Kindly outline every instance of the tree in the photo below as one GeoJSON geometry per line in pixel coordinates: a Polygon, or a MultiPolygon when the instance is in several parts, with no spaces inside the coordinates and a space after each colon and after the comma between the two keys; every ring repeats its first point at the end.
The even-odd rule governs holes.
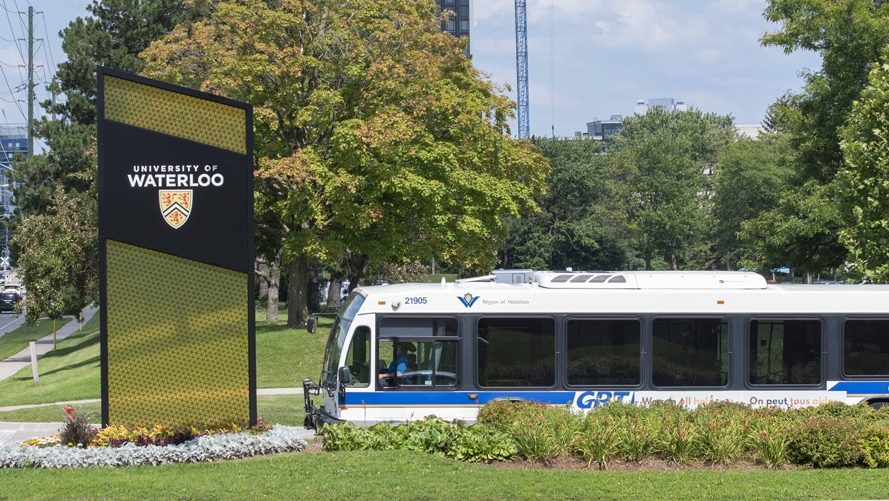
{"type": "Polygon", "coordinates": [[[883,3],[870,0],[770,0],[764,14],[769,21],[781,23],[781,30],[764,35],[762,44],[781,47],[788,53],[798,50],[811,50],[822,56],[821,70],[804,72],[806,84],[802,93],[784,96],[772,107],[770,115],[775,130],[789,138],[794,172],[782,190],[775,208],[762,214],[759,221],[751,221],[745,234],[749,236],[777,237],[778,241],[756,243],[763,260],[774,263],[777,259],[802,259],[776,263],[806,270],[810,280],[813,273],[839,266],[845,259],[845,253],[839,245],[839,232],[847,224],[848,214],[836,214],[821,205],[835,206],[838,202],[834,197],[839,191],[833,184],[837,173],[844,164],[839,138],[839,130],[849,114],[853,102],[866,84],[869,69],[889,40],[889,11],[883,3]],[[779,227],[789,231],[802,230],[800,234],[772,235],[779,227]]]}
{"type": "Polygon", "coordinates": [[[501,267],[541,269],[563,269],[567,267],[592,270],[617,269],[626,265],[627,225],[620,203],[619,189],[623,187],[600,142],[589,140],[562,140],[538,139],[536,143],[541,152],[550,161],[552,169],[547,179],[547,193],[538,198],[539,212],[511,222],[510,236],[501,254],[501,267]]]}
{"type": "Polygon", "coordinates": [[[21,247],[29,250],[22,252],[19,262],[21,280],[26,284],[28,293],[25,298],[28,323],[33,323],[43,316],[57,317],[64,313],[77,314],[96,297],[96,281],[92,278],[97,274],[98,262],[98,244],[95,232],[95,204],[84,204],[79,199],[67,196],[60,187],[53,195],[49,210],[45,213],[29,216],[22,221],[14,238],[21,247]]]}
{"type": "Polygon", "coordinates": [[[869,84],[855,103],[846,125],[842,130],[842,149],[846,163],[839,176],[841,195],[851,219],[841,232],[841,238],[859,272],[872,281],[879,282],[889,282],[889,178],[889,119],[886,115],[886,110],[889,105],[889,62],[875,65],[869,76],[869,84]]]}
{"type": "Polygon", "coordinates": [[[841,262],[846,252],[840,244],[836,232],[824,232],[824,228],[839,227],[842,221],[840,209],[833,201],[832,185],[822,185],[813,180],[801,186],[790,190],[778,197],[776,208],[761,213],[757,218],[741,222],[740,240],[748,242],[753,251],[752,257],[742,262],[746,267],[757,268],[763,271],[789,265],[792,269],[804,272],[809,284],[816,273],[836,267],[841,262]]]}
{"type": "Polygon", "coordinates": [[[673,112],[657,107],[644,114],[626,119],[610,153],[627,180],[627,197],[625,201],[630,227],[635,235],[635,247],[647,269],[652,269],[655,258],[662,258],[671,269],[678,269],[690,260],[694,251],[708,236],[710,220],[710,196],[711,188],[708,173],[712,171],[719,153],[733,137],[732,117],[701,113],[696,110],[673,112]]]}
{"type": "Polygon", "coordinates": [[[155,38],[166,32],[178,21],[195,18],[197,13],[186,0],[95,0],[87,7],[90,17],[74,19],[62,32],[62,45],[68,57],[58,68],[50,88],[51,92],[64,94],[66,98],[41,104],[55,119],[44,118],[36,127],[36,135],[45,139],[49,152],[18,161],[13,178],[16,182],[15,194],[20,220],[13,246],[24,283],[29,292],[26,298],[29,321],[57,311],[79,311],[83,306],[96,300],[98,273],[94,246],[87,245],[83,238],[88,234],[97,240],[95,107],[96,99],[96,66],[100,64],[128,71],[137,71],[142,65],[137,55],[155,38]],[[72,245],[70,249],[57,246],[72,245]]]}
{"type": "Polygon", "coordinates": [[[741,240],[740,235],[742,223],[755,218],[766,211],[774,209],[792,171],[792,167],[787,164],[788,148],[786,136],[774,134],[764,134],[757,140],[742,139],[727,146],[721,155],[715,173],[713,204],[717,253],[724,267],[729,270],[736,269],[740,260],[757,263],[763,260],[754,254],[755,243],[741,240]]]}
{"type": "Polygon", "coordinates": [[[533,197],[542,191],[548,165],[529,143],[509,140],[507,122],[514,104],[476,70],[462,53],[462,41],[442,32],[434,1],[315,0],[271,2],[249,0],[217,3],[206,20],[181,26],[143,52],[147,75],[254,103],[258,186],[271,207],[263,230],[279,238],[289,270],[291,286],[288,324],[305,322],[305,291],[309,258],[335,263],[348,258],[358,276],[368,264],[387,262],[398,264],[437,256],[465,267],[491,267],[506,231],[505,218],[534,209],[533,197]]]}

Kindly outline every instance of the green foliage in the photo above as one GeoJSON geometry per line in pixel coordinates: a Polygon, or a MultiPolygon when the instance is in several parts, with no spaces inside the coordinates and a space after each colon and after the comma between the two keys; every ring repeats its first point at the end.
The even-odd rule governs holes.
{"type": "MultiPolygon", "coordinates": [[[[885,222],[889,209],[889,158],[889,119],[885,111],[889,103],[889,63],[883,62],[874,66],[869,75],[868,86],[862,91],[860,99],[856,101],[843,130],[841,147],[846,162],[839,175],[840,185],[840,196],[846,206],[850,219],[841,232],[841,240],[849,250],[851,259],[862,274],[872,282],[889,282],[889,228],[885,222]]],[[[888,52],[882,59],[886,62],[888,52]]]]}
{"type": "Polygon", "coordinates": [[[286,2],[249,1],[215,1],[206,20],[183,24],[143,52],[145,74],[183,85],[213,91],[254,104],[257,169],[257,215],[261,255],[283,247],[285,263],[305,254],[326,263],[340,263],[349,252],[359,276],[364,264],[401,263],[437,257],[462,268],[490,268],[506,232],[505,220],[534,210],[534,197],[542,192],[549,165],[530,143],[509,140],[508,122],[513,106],[506,95],[473,67],[462,51],[463,42],[442,32],[434,2],[352,0],[340,3],[323,0],[286,2]]]}
{"type": "Polygon", "coordinates": [[[762,464],[768,468],[776,469],[781,467],[789,461],[789,451],[791,439],[789,428],[779,420],[762,422],[751,436],[750,445],[756,461],[762,464]]]}
{"type": "Polygon", "coordinates": [[[766,270],[787,265],[807,274],[812,274],[837,267],[846,255],[846,251],[839,243],[837,233],[842,224],[842,215],[838,206],[832,201],[834,197],[831,185],[821,185],[817,181],[811,180],[799,186],[788,187],[778,195],[776,208],[761,213],[756,217],[741,223],[740,237],[752,250],[753,259],[741,263],[746,266],[766,270]]]}
{"type": "Polygon", "coordinates": [[[59,188],[53,197],[51,210],[41,214],[35,214],[23,219],[13,241],[24,250],[19,257],[19,275],[29,291],[24,300],[27,311],[27,321],[32,324],[45,315],[55,319],[66,313],[79,313],[82,308],[97,299],[97,281],[98,258],[95,204],[80,204],[77,199],[65,195],[59,188]]]}
{"type": "Polygon", "coordinates": [[[620,440],[621,422],[613,417],[601,415],[596,412],[590,412],[581,418],[579,428],[575,435],[572,449],[588,462],[588,464],[596,463],[600,469],[606,469],[608,461],[615,457],[621,449],[622,441],[620,440]]]}
{"type": "MultiPolygon", "coordinates": [[[[820,54],[823,64],[819,71],[805,73],[806,86],[800,94],[783,96],[769,111],[776,131],[788,138],[791,151],[790,164],[794,166],[794,175],[781,190],[776,206],[745,224],[741,239],[754,244],[757,264],[767,267],[788,265],[809,275],[839,266],[845,261],[846,251],[839,242],[840,231],[855,225],[838,207],[840,191],[835,185],[836,174],[844,165],[839,133],[861,91],[866,86],[869,66],[878,59],[880,52],[889,41],[889,10],[883,3],[870,0],[770,0],[763,14],[768,21],[781,23],[781,30],[763,36],[762,44],[780,47],[789,53],[798,50],[810,50],[820,54]]],[[[846,242],[856,253],[864,244],[845,237],[846,242]]]]}
{"type": "Polygon", "coordinates": [[[405,450],[439,454],[462,461],[473,462],[486,462],[508,460],[516,454],[516,446],[506,434],[486,425],[465,426],[459,423],[450,423],[431,417],[418,421],[392,426],[382,423],[367,427],[360,427],[350,423],[339,424],[334,426],[326,425],[319,431],[323,439],[323,450],[328,451],[389,450],[405,450]]]}
{"type": "Polygon", "coordinates": [[[90,16],[75,19],[62,32],[62,46],[68,58],[59,65],[50,88],[51,92],[63,94],[65,98],[42,103],[48,114],[59,115],[57,120],[44,119],[36,125],[36,135],[44,139],[48,147],[48,153],[17,160],[14,174],[16,202],[21,219],[15,222],[16,237],[11,244],[18,265],[26,268],[22,280],[28,290],[27,302],[29,323],[42,316],[56,316],[61,312],[79,312],[83,306],[96,300],[98,276],[97,266],[96,167],[96,66],[103,65],[124,71],[136,71],[143,65],[137,56],[152,40],[167,32],[176,22],[195,18],[196,12],[185,0],[94,0],[87,8],[90,16]]]}
{"type": "Polygon", "coordinates": [[[536,199],[541,211],[523,218],[511,221],[509,238],[501,254],[501,266],[505,268],[560,269],[570,266],[580,269],[618,269],[626,264],[628,248],[627,220],[622,205],[620,191],[624,187],[620,173],[614,170],[615,166],[606,155],[601,142],[589,140],[538,139],[535,143],[542,153],[550,162],[552,169],[547,179],[548,192],[536,199]]]}
{"type": "Polygon", "coordinates": [[[856,465],[862,458],[861,448],[858,440],[859,424],[852,420],[823,416],[816,416],[800,422],[791,432],[792,439],[789,445],[788,455],[795,464],[811,464],[817,467],[843,467],[856,465]]]}
{"type": "Polygon", "coordinates": [[[858,441],[858,444],[861,450],[863,462],[871,468],[884,468],[889,467],[889,426],[885,423],[870,425],[861,435],[858,441]]]}
{"type": "Polygon", "coordinates": [[[792,167],[787,164],[788,148],[786,137],[775,134],[761,136],[758,140],[742,139],[727,146],[720,156],[715,173],[713,204],[717,253],[725,269],[736,269],[741,261],[756,263],[763,261],[754,252],[758,241],[743,241],[739,236],[743,222],[755,218],[763,212],[773,209],[792,172],[792,167]]]}
{"type": "Polygon", "coordinates": [[[626,176],[625,208],[635,240],[635,249],[643,261],[646,269],[652,269],[657,258],[663,259],[671,269],[677,269],[696,260],[698,265],[710,259],[692,244],[705,244],[712,230],[709,226],[711,210],[709,193],[712,189],[706,174],[715,167],[719,153],[733,137],[732,117],[701,113],[696,110],[672,112],[656,108],[643,115],[637,115],[625,120],[620,134],[615,137],[612,155],[616,170],[626,176]]]}
{"type": "Polygon", "coordinates": [[[502,430],[507,428],[512,425],[520,414],[533,411],[531,409],[543,409],[542,404],[525,401],[515,401],[502,399],[490,402],[482,407],[479,412],[477,419],[479,423],[487,424],[502,430]]]}

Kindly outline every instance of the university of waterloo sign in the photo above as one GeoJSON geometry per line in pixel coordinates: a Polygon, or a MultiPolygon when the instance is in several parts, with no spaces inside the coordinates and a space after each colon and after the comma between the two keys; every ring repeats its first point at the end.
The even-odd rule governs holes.
{"type": "Polygon", "coordinates": [[[100,283],[102,326],[102,377],[103,423],[124,425],[217,426],[230,423],[251,424],[256,420],[253,314],[252,141],[251,106],[100,67],[98,74],[98,112],[100,283]]]}

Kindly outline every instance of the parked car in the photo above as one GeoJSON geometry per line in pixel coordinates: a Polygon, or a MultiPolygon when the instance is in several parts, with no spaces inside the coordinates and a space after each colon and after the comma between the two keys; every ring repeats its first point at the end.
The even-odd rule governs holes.
{"type": "Polygon", "coordinates": [[[16,311],[16,306],[22,300],[21,295],[17,291],[13,290],[9,290],[5,289],[0,294],[0,312],[8,311],[12,312],[16,311]]]}

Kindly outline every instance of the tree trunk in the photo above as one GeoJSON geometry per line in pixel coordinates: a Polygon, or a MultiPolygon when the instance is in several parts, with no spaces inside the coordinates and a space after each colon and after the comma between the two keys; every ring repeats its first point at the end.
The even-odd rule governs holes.
{"type": "Polygon", "coordinates": [[[256,270],[256,276],[258,280],[258,299],[261,300],[268,295],[269,284],[268,279],[269,267],[261,258],[257,258],[255,266],[256,270]]]}
{"type": "Polygon", "coordinates": [[[289,281],[288,286],[288,312],[287,327],[300,327],[305,325],[308,316],[307,303],[308,267],[308,261],[305,255],[300,255],[290,261],[288,268],[289,281]]]}
{"type": "Polygon", "coordinates": [[[672,270],[677,271],[678,269],[678,261],[675,252],[671,252],[671,260],[672,270]]]}
{"type": "Polygon", "coordinates": [[[647,251],[643,252],[643,257],[645,265],[645,270],[651,270],[651,259],[652,261],[651,253],[647,251]]]}
{"type": "Polygon", "coordinates": [[[320,309],[320,272],[317,260],[312,260],[309,270],[307,304],[309,312],[318,312],[320,309]]]}
{"type": "Polygon", "coordinates": [[[350,292],[356,288],[363,277],[364,270],[368,260],[368,256],[363,254],[359,255],[351,255],[348,259],[348,264],[349,292],[350,292]]]}
{"type": "Polygon", "coordinates": [[[268,289],[267,314],[267,322],[272,325],[277,324],[279,315],[279,292],[281,268],[281,263],[283,255],[283,249],[279,249],[276,254],[274,259],[268,266],[268,289]]]}
{"type": "Polygon", "coordinates": [[[812,272],[806,272],[806,284],[812,284],[814,276],[812,272]]]}
{"type": "Polygon", "coordinates": [[[331,274],[331,278],[327,293],[327,307],[328,311],[338,311],[342,305],[341,296],[342,286],[344,275],[342,272],[336,272],[331,274]]]}

